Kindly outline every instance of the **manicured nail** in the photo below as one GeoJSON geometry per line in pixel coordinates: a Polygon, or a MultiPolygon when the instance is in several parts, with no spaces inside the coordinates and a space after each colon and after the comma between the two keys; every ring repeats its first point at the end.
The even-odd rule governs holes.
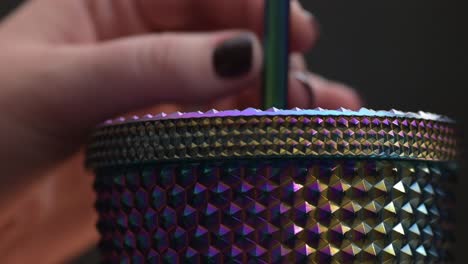
{"type": "Polygon", "coordinates": [[[298,72],[294,73],[294,78],[300,82],[304,88],[305,91],[307,95],[307,107],[314,107],[315,103],[315,95],[314,88],[311,83],[310,79],[307,73],[300,71],[302,72],[298,72]]]}
{"type": "Polygon", "coordinates": [[[218,76],[222,78],[236,78],[248,73],[251,71],[253,62],[253,38],[251,34],[242,34],[234,38],[229,39],[221,43],[216,49],[214,53],[213,61],[215,70],[218,76]]]}

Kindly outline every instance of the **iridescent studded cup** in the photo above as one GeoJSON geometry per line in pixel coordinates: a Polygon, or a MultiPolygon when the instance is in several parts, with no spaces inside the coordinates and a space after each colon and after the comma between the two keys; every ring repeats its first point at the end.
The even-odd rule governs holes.
{"type": "Polygon", "coordinates": [[[98,228],[101,235],[100,247],[103,263],[412,263],[444,263],[453,261],[451,249],[454,242],[454,195],[452,191],[456,173],[456,145],[453,122],[447,118],[425,113],[404,113],[397,111],[373,111],[365,109],[355,112],[342,109],[334,111],[316,110],[249,110],[162,115],[111,121],[99,127],[92,137],[88,148],[87,165],[96,171],[95,188],[98,196],[96,206],[99,216],[98,228]]]}

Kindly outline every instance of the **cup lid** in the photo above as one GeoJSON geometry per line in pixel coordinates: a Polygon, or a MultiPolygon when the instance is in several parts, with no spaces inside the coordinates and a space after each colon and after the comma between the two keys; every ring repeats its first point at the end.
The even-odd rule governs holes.
{"type": "Polygon", "coordinates": [[[394,110],[386,111],[376,111],[364,108],[354,111],[342,108],[337,110],[313,109],[298,109],[283,110],[272,108],[264,111],[252,108],[242,110],[196,112],[149,115],[140,117],[122,118],[107,121],[99,126],[92,135],[87,150],[86,166],[94,168],[167,161],[243,158],[278,157],[319,158],[355,158],[400,159],[438,161],[446,161],[455,159],[456,155],[455,121],[445,116],[422,112],[414,113],[394,110]]]}

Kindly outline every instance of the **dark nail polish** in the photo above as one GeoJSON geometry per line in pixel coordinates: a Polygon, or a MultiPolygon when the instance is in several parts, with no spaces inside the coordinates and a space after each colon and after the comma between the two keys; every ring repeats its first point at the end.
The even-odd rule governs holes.
{"type": "Polygon", "coordinates": [[[310,81],[310,79],[305,72],[297,72],[294,76],[296,80],[298,80],[303,86],[307,95],[308,101],[306,106],[311,108],[315,106],[315,96],[314,89],[310,81]]]}
{"type": "Polygon", "coordinates": [[[234,78],[239,77],[250,72],[253,62],[253,40],[251,35],[247,34],[243,34],[235,38],[227,40],[219,45],[216,49],[214,53],[213,61],[214,65],[217,75],[223,78],[234,78]]]}

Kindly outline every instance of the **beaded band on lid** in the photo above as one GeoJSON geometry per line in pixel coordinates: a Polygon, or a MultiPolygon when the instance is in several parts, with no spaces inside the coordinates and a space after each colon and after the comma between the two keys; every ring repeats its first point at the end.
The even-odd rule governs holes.
{"type": "Polygon", "coordinates": [[[332,110],[317,109],[311,110],[294,109],[288,110],[273,109],[263,111],[254,109],[222,111],[164,114],[109,121],[99,127],[92,136],[88,149],[87,162],[88,167],[96,168],[119,165],[128,165],[144,162],[167,161],[185,159],[204,159],[264,157],[339,157],[424,160],[429,161],[442,161],[453,160],[456,156],[456,138],[453,120],[446,117],[422,112],[416,113],[407,113],[394,110],[388,111],[375,111],[364,108],[358,111],[351,111],[346,109],[332,110]]]}

